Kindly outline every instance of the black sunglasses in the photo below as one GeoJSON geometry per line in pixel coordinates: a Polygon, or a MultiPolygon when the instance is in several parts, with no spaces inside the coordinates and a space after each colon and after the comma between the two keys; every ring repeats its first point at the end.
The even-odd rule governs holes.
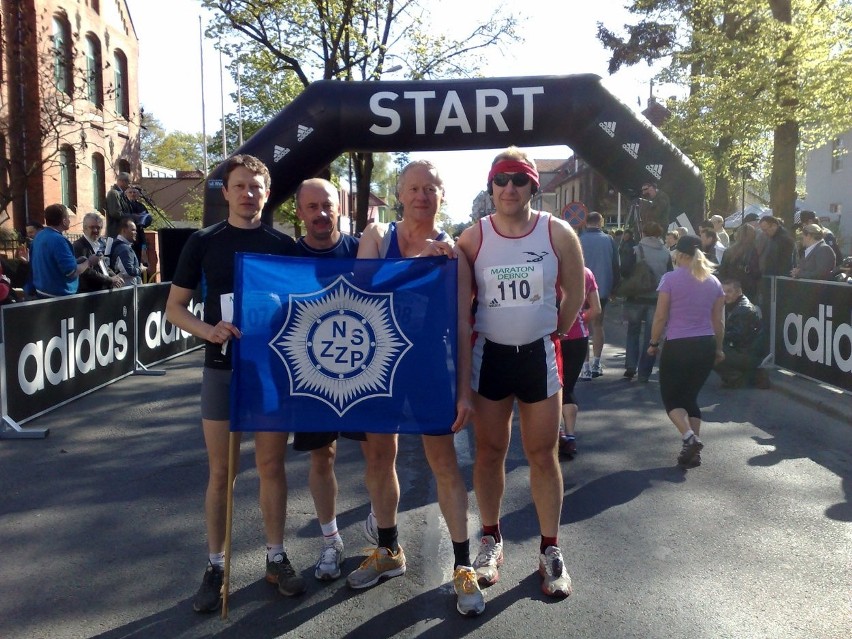
{"type": "Polygon", "coordinates": [[[521,187],[527,185],[531,180],[530,176],[524,173],[515,173],[511,174],[507,173],[496,173],[493,178],[493,183],[501,187],[507,186],[510,180],[515,187],[521,187]]]}

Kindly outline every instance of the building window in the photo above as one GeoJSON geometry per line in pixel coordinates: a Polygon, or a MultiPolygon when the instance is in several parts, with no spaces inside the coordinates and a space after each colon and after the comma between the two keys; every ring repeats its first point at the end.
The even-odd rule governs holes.
{"type": "Polygon", "coordinates": [[[122,51],[116,50],[114,56],[114,73],[115,95],[115,112],[127,119],[129,118],[129,108],[128,81],[127,60],[122,51]]]}
{"type": "Polygon", "coordinates": [[[73,63],[71,51],[71,38],[70,27],[64,16],[53,16],[53,48],[54,82],[57,90],[71,96],[73,92],[73,79],[72,75],[73,63]]]}
{"type": "Polygon", "coordinates": [[[68,145],[64,145],[60,148],[59,157],[60,180],[62,203],[70,209],[76,211],[77,200],[76,193],[76,161],[74,149],[68,145]]]}
{"type": "Polygon", "coordinates": [[[105,197],[106,193],[105,176],[105,164],[104,157],[98,153],[94,153],[91,158],[92,172],[92,184],[94,209],[102,212],[105,208],[105,197]]]}
{"type": "Polygon", "coordinates": [[[86,35],[86,67],[87,95],[88,101],[95,105],[99,108],[103,108],[103,84],[102,63],[100,41],[92,34],[86,35]]]}
{"type": "Polygon", "coordinates": [[[121,172],[131,173],[131,169],[129,161],[123,158],[122,158],[117,161],[118,171],[121,172]]]}
{"type": "Polygon", "coordinates": [[[833,140],[832,143],[831,169],[833,173],[842,171],[845,158],[848,152],[843,139],[838,137],[833,140]]]}

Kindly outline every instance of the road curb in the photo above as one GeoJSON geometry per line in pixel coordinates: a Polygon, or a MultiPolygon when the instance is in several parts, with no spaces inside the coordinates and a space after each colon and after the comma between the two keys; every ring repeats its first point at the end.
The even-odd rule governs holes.
{"type": "Polygon", "coordinates": [[[811,407],[825,414],[852,425],[852,394],[837,388],[796,374],[785,369],[769,368],[769,375],[773,390],[811,407]]]}

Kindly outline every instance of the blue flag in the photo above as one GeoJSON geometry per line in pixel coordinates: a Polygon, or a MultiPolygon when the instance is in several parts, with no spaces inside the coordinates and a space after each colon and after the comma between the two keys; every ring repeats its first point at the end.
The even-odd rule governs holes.
{"type": "Polygon", "coordinates": [[[457,322],[457,264],[446,257],[386,260],[324,259],[240,254],[236,256],[234,319],[243,336],[233,342],[233,375],[231,387],[231,429],[235,431],[328,431],[447,434],[455,418],[457,322]]]}

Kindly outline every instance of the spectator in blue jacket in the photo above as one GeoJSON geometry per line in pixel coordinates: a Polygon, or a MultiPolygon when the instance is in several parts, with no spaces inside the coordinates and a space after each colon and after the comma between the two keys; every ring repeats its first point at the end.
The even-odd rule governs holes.
{"type": "Polygon", "coordinates": [[[605,339],[603,318],[608,300],[620,281],[618,249],[613,238],[602,230],[603,219],[601,214],[593,211],[587,217],[585,229],[580,237],[586,267],[592,271],[598,284],[598,291],[601,303],[601,313],[589,323],[592,340],[592,356],[591,365],[587,359],[579,380],[588,381],[603,374],[603,367],[600,360],[605,339]]]}
{"type": "Polygon", "coordinates": [[[45,227],[33,240],[32,258],[33,282],[37,298],[47,298],[71,295],[77,292],[79,276],[89,268],[97,264],[101,258],[95,255],[79,260],[75,257],[70,241],[64,235],[70,226],[70,211],[62,204],[54,204],[47,207],[44,212],[45,227]]]}

